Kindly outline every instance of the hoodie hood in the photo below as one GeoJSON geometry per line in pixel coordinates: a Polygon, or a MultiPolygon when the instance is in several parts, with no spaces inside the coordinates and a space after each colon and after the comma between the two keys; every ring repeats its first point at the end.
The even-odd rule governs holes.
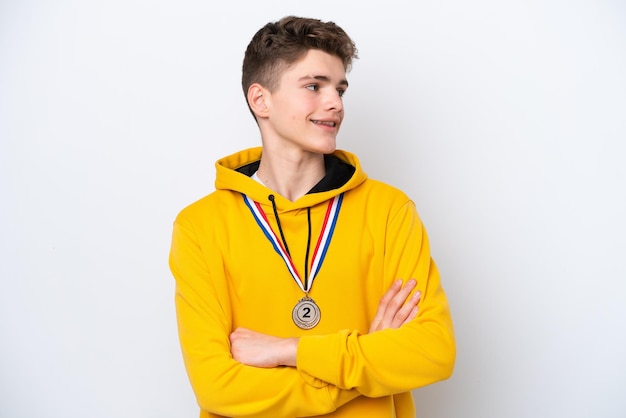
{"type": "Polygon", "coordinates": [[[256,201],[266,205],[270,193],[274,195],[277,208],[280,212],[300,209],[313,206],[327,201],[338,194],[348,191],[358,186],[367,179],[366,173],[362,170],[359,160],[354,154],[341,150],[337,150],[331,154],[325,155],[326,175],[309,193],[292,202],[267,188],[250,177],[258,168],[262,153],[262,147],[257,147],[244,150],[220,159],[216,163],[216,177],[215,186],[217,190],[228,190],[245,194],[256,201]]]}

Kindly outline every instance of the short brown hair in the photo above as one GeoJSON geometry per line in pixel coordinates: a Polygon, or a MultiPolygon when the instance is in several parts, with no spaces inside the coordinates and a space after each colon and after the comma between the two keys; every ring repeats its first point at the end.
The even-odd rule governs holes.
{"type": "Polygon", "coordinates": [[[263,27],[254,35],[245,52],[242,69],[242,86],[245,96],[251,84],[258,83],[271,91],[275,89],[282,73],[285,69],[299,60],[311,49],[317,49],[335,56],[341,59],[346,71],[351,70],[352,60],[358,58],[355,44],[343,29],[333,22],[326,22],[316,19],[288,16],[276,22],[270,22],[263,27]]]}

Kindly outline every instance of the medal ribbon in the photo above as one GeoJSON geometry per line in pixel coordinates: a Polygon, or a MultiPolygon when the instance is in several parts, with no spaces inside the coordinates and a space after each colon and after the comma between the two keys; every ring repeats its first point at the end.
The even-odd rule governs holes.
{"type": "Polygon", "coordinates": [[[332,198],[328,205],[319,237],[313,253],[309,282],[306,288],[296,269],[292,259],[286,251],[283,244],[270,225],[266,216],[259,203],[250,199],[247,195],[243,194],[244,200],[258,224],[272,245],[274,249],[283,259],[287,268],[294,279],[303,292],[308,293],[312,286],[314,280],[321,267],[327,252],[335,228],[343,198],[343,193],[332,198]]]}

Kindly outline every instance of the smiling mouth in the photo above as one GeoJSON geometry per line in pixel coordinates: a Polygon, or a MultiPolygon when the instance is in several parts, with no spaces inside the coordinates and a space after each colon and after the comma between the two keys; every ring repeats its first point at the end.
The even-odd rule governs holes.
{"type": "Polygon", "coordinates": [[[330,121],[323,121],[313,120],[312,122],[319,125],[323,125],[331,127],[335,127],[337,125],[336,122],[330,121]]]}

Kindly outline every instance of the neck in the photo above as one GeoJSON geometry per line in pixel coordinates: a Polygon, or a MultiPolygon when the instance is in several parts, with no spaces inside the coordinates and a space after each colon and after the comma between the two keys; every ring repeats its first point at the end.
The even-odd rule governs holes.
{"type": "Polygon", "coordinates": [[[311,154],[298,158],[293,158],[277,157],[273,154],[269,153],[264,153],[261,159],[257,175],[266,186],[277,193],[291,201],[294,201],[303,196],[324,177],[325,173],[324,157],[323,154],[311,154]]]}

